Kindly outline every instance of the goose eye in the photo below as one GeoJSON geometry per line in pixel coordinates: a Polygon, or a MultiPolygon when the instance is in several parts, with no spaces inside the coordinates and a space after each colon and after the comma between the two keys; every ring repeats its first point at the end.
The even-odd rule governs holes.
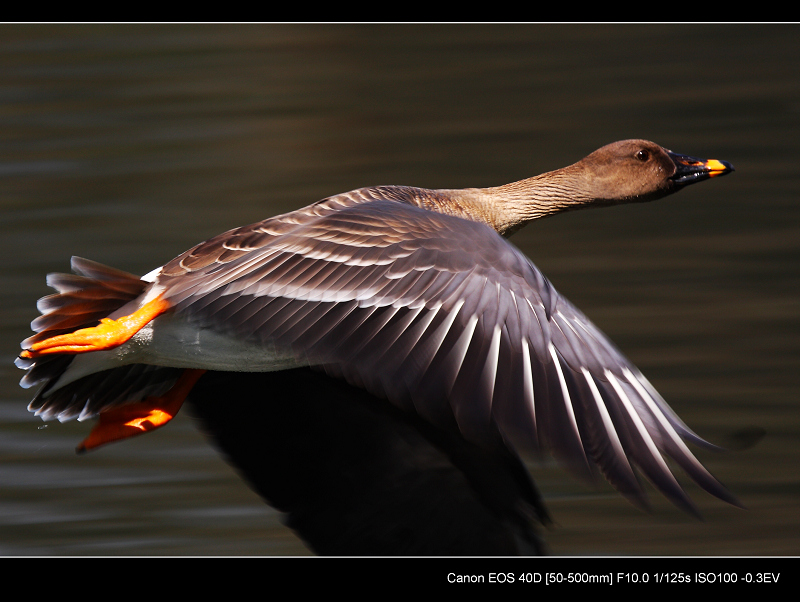
{"type": "Polygon", "coordinates": [[[649,152],[646,150],[639,150],[635,155],[637,159],[643,162],[647,161],[649,158],[649,152]]]}

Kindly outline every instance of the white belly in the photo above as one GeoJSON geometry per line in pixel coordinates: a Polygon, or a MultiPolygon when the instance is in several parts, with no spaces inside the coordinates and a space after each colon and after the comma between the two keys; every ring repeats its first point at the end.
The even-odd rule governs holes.
{"type": "Polygon", "coordinates": [[[309,364],[287,353],[280,353],[272,346],[247,341],[209,329],[201,328],[171,314],[157,317],[125,343],[113,349],[76,355],[69,367],[56,384],[54,390],[87,375],[128,364],[148,364],[168,367],[247,372],[266,372],[288,369],[309,364]]]}

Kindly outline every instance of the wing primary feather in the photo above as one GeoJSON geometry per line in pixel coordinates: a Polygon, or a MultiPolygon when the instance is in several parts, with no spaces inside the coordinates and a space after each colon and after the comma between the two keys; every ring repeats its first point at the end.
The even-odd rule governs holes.
{"type": "Polygon", "coordinates": [[[663,443],[672,458],[704,489],[711,494],[738,507],[742,507],[741,503],[720,483],[708,472],[691,452],[675,430],[659,406],[632,372],[624,367],[623,374],[647,405],[661,427],[663,434],[668,438],[663,443]]]}
{"type": "Polygon", "coordinates": [[[680,435],[682,437],[691,441],[695,444],[699,446],[717,451],[722,451],[722,448],[711,443],[702,438],[689,428],[677,415],[656,390],[646,377],[636,369],[635,373],[638,381],[648,392],[665,416],[680,435]]]}
{"type": "MultiPolygon", "coordinates": [[[[644,453],[635,453],[634,457],[648,478],[671,500],[677,505],[699,518],[700,514],[696,507],[691,501],[675,478],[658,449],[656,444],[619,381],[611,371],[606,368],[605,375],[621,402],[644,446],[644,453]]],[[[634,442],[633,450],[640,449],[634,442]]]]}
{"type": "Polygon", "coordinates": [[[531,367],[531,360],[528,340],[523,338],[522,342],[523,362],[523,373],[524,383],[523,388],[525,405],[528,411],[532,425],[532,432],[536,439],[534,443],[535,448],[539,448],[537,425],[536,398],[531,367]]]}
{"type": "MultiPolygon", "coordinates": [[[[414,391],[413,400],[418,413],[435,424],[442,425],[447,424],[455,413],[455,409],[451,405],[450,395],[458,377],[461,366],[466,355],[476,326],[478,322],[478,316],[471,315],[454,342],[448,347],[442,346],[440,342],[428,369],[421,373],[422,377],[414,391]]],[[[448,327],[446,333],[451,332],[448,327]]]]}
{"type": "Polygon", "coordinates": [[[647,499],[636,476],[635,472],[628,459],[605,402],[591,373],[584,366],[581,371],[591,394],[592,399],[601,419],[606,435],[605,440],[611,447],[613,457],[600,466],[611,483],[636,505],[648,510],[647,499]]]}
{"type": "MultiPolygon", "coordinates": [[[[477,374],[477,383],[475,378],[476,374],[470,374],[468,370],[461,370],[459,377],[463,384],[458,391],[458,384],[453,392],[453,408],[457,423],[463,434],[469,439],[476,442],[491,442],[488,438],[494,436],[494,431],[488,426],[491,422],[493,395],[497,371],[501,334],[502,330],[500,324],[495,324],[492,330],[492,336],[486,352],[483,356],[483,366],[477,374]]],[[[480,343],[480,337],[475,341],[480,343]]]]}
{"type": "MultiPolygon", "coordinates": [[[[566,410],[572,432],[572,434],[582,450],[585,450],[585,445],[583,444],[572,401],[562,368],[559,356],[554,345],[551,342],[548,347],[558,378],[558,382],[561,392],[561,399],[566,410]]],[[[583,458],[583,463],[588,464],[584,451],[583,458]]]]}

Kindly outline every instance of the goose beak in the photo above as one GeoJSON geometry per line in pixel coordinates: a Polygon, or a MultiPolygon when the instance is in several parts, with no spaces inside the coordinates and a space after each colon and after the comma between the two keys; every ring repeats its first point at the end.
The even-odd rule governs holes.
{"type": "Polygon", "coordinates": [[[697,182],[713,177],[724,175],[735,170],[733,165],[727,162],[714,159],[706,160],[675,153],[671,151],[666,151],[674,163],[676,168],[676,173],[671,177],[672,181],[681,186],[697,182]]]}

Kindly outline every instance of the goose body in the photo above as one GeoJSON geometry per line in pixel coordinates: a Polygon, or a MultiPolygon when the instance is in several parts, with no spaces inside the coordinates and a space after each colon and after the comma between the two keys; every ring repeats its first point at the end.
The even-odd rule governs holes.
{"type": "MultiPolygon", "coordinates": [[[[557,292],[541,272],[505,238],[531,220],[573,209],[658,199],[695,182],[733,171],[729,163],[681,156],[645,140],[626,140],[603,147],[571,166],[508,185],[487,189],[431,190],[399,186],[365,188],[330,197],[302,209],[221,234],[193,248],[142,278],[75,257],[72,275],[51,274],[47,281],[58,293],[43,298],[17,365],[27,371],[21,385],[43,384],[28,408],[44,419],[101,418],[85,449],[160,425],[152,411],[172,416],[187,395],[197,402],[209,431],[223,420],[210,404],[209,391],[231,391],[224,414],[235,417],[239,397],[255,398],[256,407],[290,403],[287,384],[275,399],[268,389],[299,372],[317,388],[304,390],[303,399],[323,398],[326,387],[349,387],[345,396],[389,406],[396,419],[419,421],[409,428],[447,434],[445,448],[436,435],[434,447],[453,458],[454,443],[500,458],[532,512],[528,518],[546,515],[534,488],[520,474],[517,452],[548,450],[580,474],[602,473],[621,493],[640,506],[647,504],[637,473],[641,472],[673,502],[690,512],[697,512],[665,461],[669,456],[706,491],[730,503],[739,503],[696,459],[683,440],[706,445],[674,413],[646,379],[584,315],[557,292]],[[209,385],[192,388],[200,378],[209,385]]],[[[269,501],[276,499],[269,472],[259,467],[258,451],[233,451],[235,442],[218,437],[228,454],[269,501]]],[[[490,486],[468,480],[473,490],[490,486]]],[[[336,554],[336,546],[318,547],[336,554]]]]}

